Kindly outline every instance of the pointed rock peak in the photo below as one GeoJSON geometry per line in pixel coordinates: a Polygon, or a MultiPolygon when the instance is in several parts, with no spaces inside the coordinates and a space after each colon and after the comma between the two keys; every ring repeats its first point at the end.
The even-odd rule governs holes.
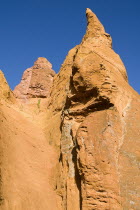
{"type": "Polygon", "coordinates": [[[93,35],[97,35],[105,33],[104,27],[103,26],[95,14],[88,8],[86,9],[87,23],[87,30],[89,31],[93,31],[91,32],[95,34],[93,35]]]}
{"type": "Polygon", "coordinates": [[[43,57],[39,57],[34,63],[34,67],[37,68],[46,68],[47,67],[51,69],[52,68],[52,64],[45,58],[43,57]]]}
{"type": "Polygon", "coordinates": [[[102,46],[100,45],[105,45],[112,48],[112,40],[109,34],[106,33],[104,27],[99,20],[95,14],[88,8],[86,10],[87,24],[87,28],[85,36],[84,36],[82,41],[88,40],[92,41],[92,46],[94,41],[95,46],[99,45],[102,46]]]}
{"type": "Polygon", "coordinates": [[[14,92],[16,97],[20,99],[35,98],[46,98],[49,96],[51,87],[53,83],[53,77],[55,76],[55,72],[52,69],[52,65],[47,59],[43,57],[39,57],[34,63],[33,67],[26,69],[23,74],[21,82],[15,88],[14,92]]]}

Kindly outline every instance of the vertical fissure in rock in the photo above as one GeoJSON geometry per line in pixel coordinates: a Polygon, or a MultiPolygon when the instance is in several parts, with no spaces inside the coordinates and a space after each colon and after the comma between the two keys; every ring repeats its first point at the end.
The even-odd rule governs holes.
{"type": "Polygon", "coordinates": [[[3,204],[4,200],[2,190],[2,173],[0,168],[0,206],[3,204]]]}
{"type": "Polygon", "coordinates": [[[79,171],[77,165],[77,145],[73,148],[72,152],[72,156],[73,158],[72,159],[74,164],[75,172],[75,180],[77,187],[79,191],[79,204],[80,210],[82,210],[82,199],[81,184],[81,177],[79,173],[79,171]]]}
{"type": "MultiPolygon", "coordinates": [[[[62,113],[62,119],[60,127],[61,133],[61,143],[60,158],[59,160],[63,162],[63,175],[61,175],[65,177],[65,188],[69,190],[70,187],[72,187],[67,185],[69,185],[69,181],[66,180],[71,180],[72,178],[75,185],[76,189],[77,187],[79,198],[79,209],[81,210],[82,208],[82,204],[81,185],[81,178],[78,170],[77,163],[77,146],[76,141],[73,134],[72,127],[74,125],[75,121],[75,119],[69,116],[69,112],[70,102],[69,98],[67,96],[65,107],[62,113]],[[65,173],[64,175],[65,171],[67,171],[67,175],[65,173]],[[67,167],[67,169],[64,168],[67,167]]],[[[63,204],[67,210],[66,204],[67,205],[68,193],[69,193],[66,189],[66,194],[64,195],[64,199],[65,205],[63,202],[63,204]]]]}

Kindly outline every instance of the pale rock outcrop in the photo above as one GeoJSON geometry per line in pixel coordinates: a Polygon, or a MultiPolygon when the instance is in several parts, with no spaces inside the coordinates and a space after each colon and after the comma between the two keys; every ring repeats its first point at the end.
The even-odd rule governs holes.
{"type": "Polygon", "coordinates": [[[50,89],[52,85],[53,81],[53,76],[54,78],[55,73],[52,69],[52,65],[51,64],[46,58],[41,57],[39,58],[38,58],[33,67],[26,69],[24,73],[23,74],[22,79],[19,85],[17,85],[14,91],[14,93],[16,97],[21,99],[32,98],[44,98],[48,97],[50,93],[50,89]]]}

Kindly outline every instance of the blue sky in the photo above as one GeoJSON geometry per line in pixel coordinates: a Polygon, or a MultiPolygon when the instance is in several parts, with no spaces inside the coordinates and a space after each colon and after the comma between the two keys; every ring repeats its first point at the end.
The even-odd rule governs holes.
{"type": "Polygon", "coordinates": [[[39,57],[45,57],[53,64],[53,68],[57,73],[69,50],[76,45],[80,43],[86,29],[86,23],[85,12],[86,8],[90,8],[98,17],[103,24],[107,32],[111,34],[113,41],[113,48],[121,57],[127,69],[130,84],[132,85],[134,89],[140,93],[140,72],[139,68],[140,52],[140,0],[73,0],[69,1],[63,0],[53,0],[49,1],[45,0],[1,0],[0,3],[0,68],[4,73],[9,84],[12,89],[18,84],[25,69],[32,66],[35,60],[39,57]]]}

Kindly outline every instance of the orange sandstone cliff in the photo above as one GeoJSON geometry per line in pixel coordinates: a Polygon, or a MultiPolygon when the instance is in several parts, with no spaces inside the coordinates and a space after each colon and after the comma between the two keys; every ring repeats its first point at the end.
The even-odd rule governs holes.
{"type": "Polygon", "coordinates": [[[21,82],[12,93],[7,83],[2,72],[0,72],[0,180],[0,210],[91,210],[95,209],[100,210],[117,210],[140,209],[140,116],[140,97],[130,86],[128,82],[126,70],[119,56],[112,50],[112,40],[109,34],[105,32],[104,28],[94,13],[89,9],[86,10],[87,22],[87,30],[82,42],[69,52],[58,74],[53,73],[52,66],[46,58],[38,58],[33,67],[26,70],[23,75],[21,82]]]}

